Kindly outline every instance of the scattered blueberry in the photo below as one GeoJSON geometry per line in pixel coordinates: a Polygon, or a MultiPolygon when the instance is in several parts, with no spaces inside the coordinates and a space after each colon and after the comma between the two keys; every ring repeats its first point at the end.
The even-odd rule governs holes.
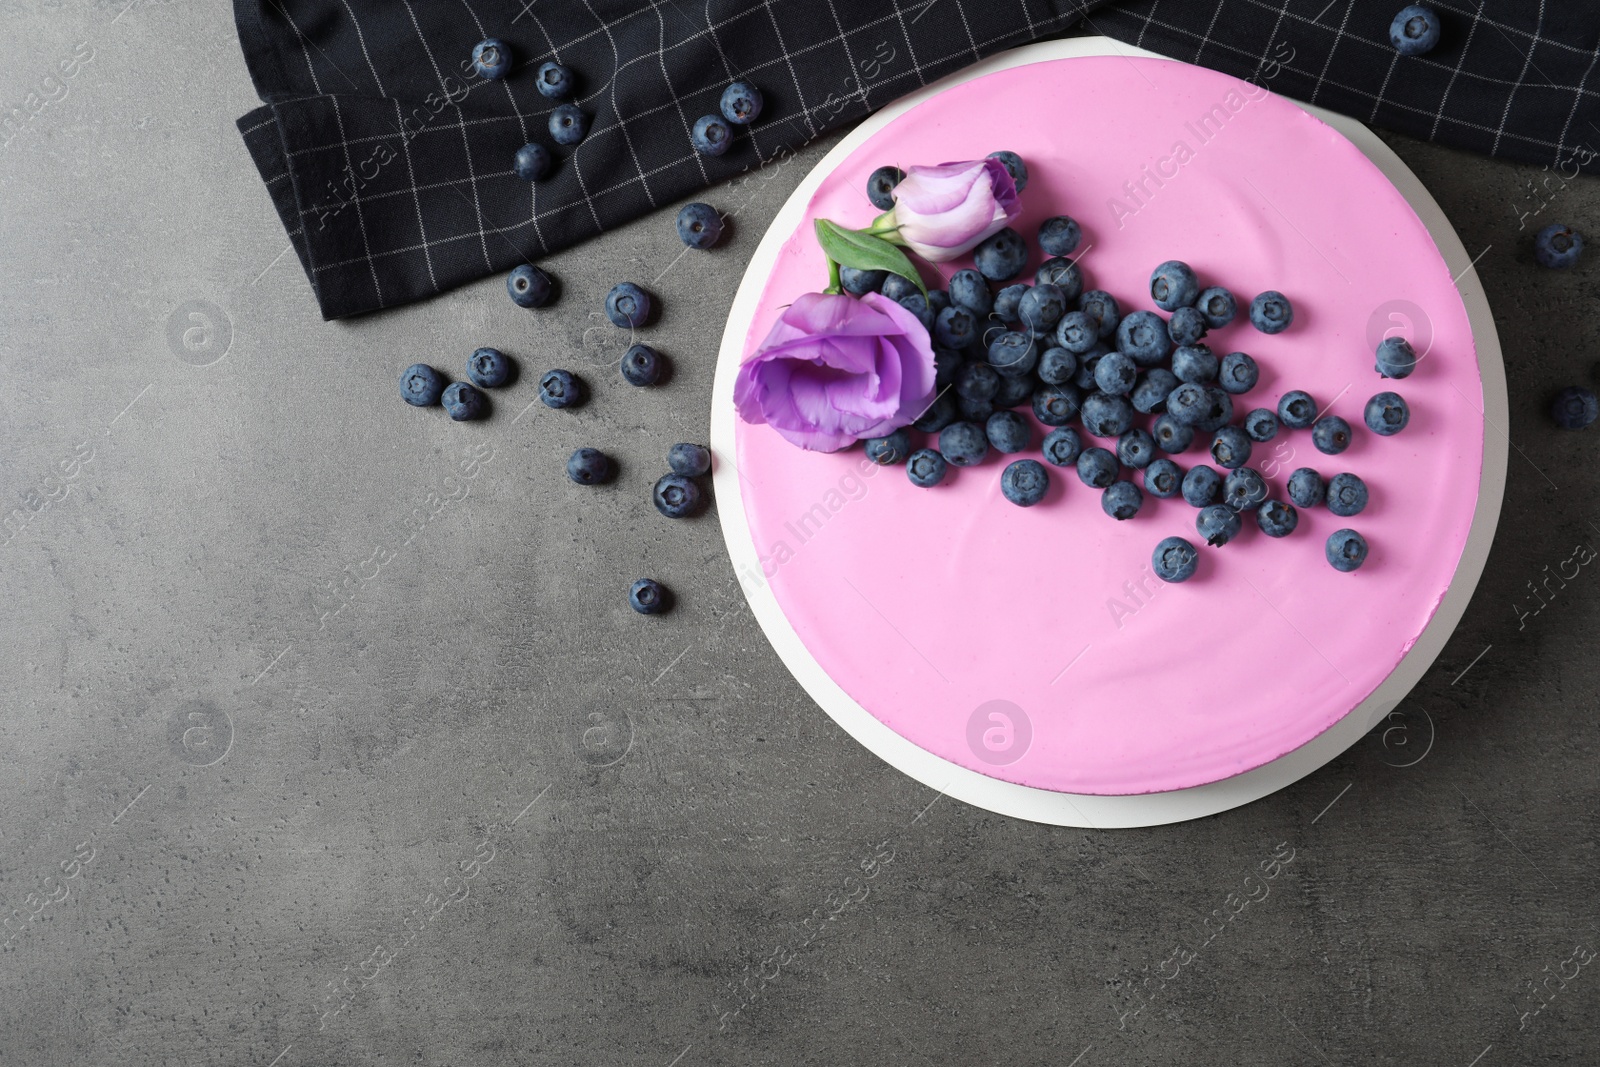
{"type": "Polygon", "coordinates": [[[1171,363],[1172,374],[1181,382],[1203,385],[1216,379],[1219,369],[1219,359],[1207,345],[1196,344],[1178,348],[1173,353],[1171,363]]]}
{"type": "Polygon", "coordinates": [[[994,308],[994,297],[986,279],[976,270],[969,268],[956,272],[951,278],[948,285],[949,296],[953,304],[964,308],[978,317],[987,316],[994,308]]]}
{"type": "Polygon", "coordinates": [[[989,158],[993,158],[1000,161],[1012,178],[1018,193],[1024,191],[1029,179],[1029,173],[1026,164],[1017,153],[1007,150],[1000,150],[989,154],[989,158]]]}
{"type": "Polygon", "coordinates": [[[1056,333],[1057,344],[1076,355],[1086,354],[1100,341],[1097,322],[1087,313],[1081,310],[1070,312],[1063,316],[1057,326],[1056,333]]]}
{"type": "Polygon", "coordinates": [[[523,308],[538,308],[546,304],[552,295],[553,287],[549,276],[539,268],[528,264],[524,264],[512,269],[507,278],[507,290],[514,303],[523,308]]]}
{"type": "Polygon", "coordinates": [[[1328,536],[1325,547],[1325,556],[1330,565],[1336,570],[1347,573],[1358,569],[1364,562],[1368,553],[1367,541],[1356,531],[1349,529],[1341,529],[1328,536]]]}
{"type": "Polygon", "coordinates": [[[477,75],[488,80],[496,80],[502,78],[509,71],[511,64],[511,52],[504,42],[494,38],[487,38],[473,47],[471,57],[473,68],[477,75]]]}
{"type": "Polygon", "coordinates": [[[1117,349],[1130,357],[1142,366],[1153,366],[1165,358],[1172,347],[1165,321],[1153,312],[1141,310],[1129,314],[1120,321],[1116,329],[1117,349]]]}
{"type": "Polygon", "coordinates": [[[616,285],[609,292],[605,301],[605,312],[609,320],[618,328],[632,328],[644,325],[650,315],[652,304],[650,295],[634,283],[624,282],[616,285]]]}
{"type": "Polygon", "coordinates": [[[714,246],[720,238],[724,222],[716,209],[705,203],[695,202],[687,205],[679,211],[676,221],[676,228],[681,241],[690,248],[708,249],[714,246]]]}
{"type": "Polygon", "coordinates": [[[957,396],[956,401],[957,409],[960,415],[961,420],[971,422],[980,426],[985,423],[989,416],[999,409],[994,399],[970,398],[957,396]]]}
{"type": "Polygon", "coordinates": [[[536,88],[539,93],[549,99],[564,100],[573,94],[573,72],[568,68],[554,61],[545,61],[538,69],[536,75],[536,88]]]}
{"type": "Polygon", "coordinates": [[[1260,505],[1256,512],[1257,524],[1265,535],[1276,538],[1286,537],[1294,531],[1298,524],[1298,513],[1292,505],[1276,500],[1268,500],[1260,505]]]}
{"type": "Polygon", "coordinates": [[[1167,411],[1157,417],[1153,423],[1151,431],[1159,449],[1170,454],[1178,454],[1187,450],[1193,442],[1195,431],[1193,426],[1183,424],[1167,411]]]}
{"type": "Polygon", "coordinates": [[[907,474],[910,481],[916,486],[926,488],[936,486],[942,482],[947,472],[947,462],[939,452],[929,448],[922,448],[913,453],[907,461],[907,474]]]}
{"type": "Polygon", "coordinates": [[[1145,467],[1143,476],[1145,489],[1150,495],[1163,499],[1173,497],[1179,493],[1184,475],[1182,469],[1173,461],[1163,457],[1152,461],[1145,467]]]}
{"type": "Polygon", "coordinates": [[[1310,428],[1316,418],[1317,410],[1315,402],[1309,394],[1300,390],[1293,390],[1281,396],[1278,406],[1278,416],[1284,426],[1297,430],[1310,428]]]}
{"type": "Polygon", "coordinates": [[[1114,455],[1109,451],[1100,447],[1090,447],[1081,452],[1076,462],[1077,473],[1084,484],[1092,488],[1104,489],[1115,481],[1118,471],[1118,464],[1114,455]]]}
{"type": "Polygon", "coordinates": [[[581,485],[595,485],[610,481],[614,474],[615,468],[611,458],[604,453],[592,448],[585,447],[575,450],[569,458],[566,469],[570,480],[581,485]]]}
{"type": "Polygon", "coordinates": [[[1180,383],[1174,374],[1165,368],[1155,367],[1146,371],[1131,392],[1130,399],[1136,411],[1145,414],[1151,414],[1164,410],[1169,395],[1180,383]]]}
{"type": "Polygon", "coordinates": [[[1045,460],[1056,466],[1064,467],[1075,465],[1083,449],[1081,437],[1076,430],[1066,427],[1059,427],[1050,431],[1044,439],[1042,448],[1045,460]]]}
{"type": "Polygon", "coordinates": [[[1583,237],[1569,226],[1553,223],[1541,229],[1535,238],[1534,251],[1536,261],[1539,265],[1549,268],[1569,268],[1577,261],[1584,247],[1583,237]]]}
{"type": "Polygon", "coordinates": [[[635,581],[629,589],[629,605],[638,613],[646,615],[660,614],[669,609],[672,599],[670,591],[658,581],[646,578],[635,581]]]}
{"type": "Polygon", "coordinates": [[[974,466],[985,458],[989,447],[987,437],[983,428],[971,422],[961,421],[949,425],[940,432],[938,438],[938,450],[949,464],[959,467],[974,466]]]}
{"type": "Polygon", "coordinates": [[[1081,404],[1078,389],[1073,385],[1043,385],[1034,392],[1032,399],[1033,412],[1040,422],[1049,426],[1062,426],[1079,414],[1081,404]]]}
{"type": "Polygon", "coordinates": [[[653,489],[653,500],[658,511],[669,518],[681,518],[694,514],[700,506],[701,496],[699,486],[689,478],[675,473],[669,473],[658,479],[653,489]]]}
{"type": "Polygon", "coordinates": [[[1304,467],[1294,470],[1287,483],[1288,494],[1292,502],[1300,508],[1312,508],[1322,503],[1325,499],[1326,486],[1320,474],[1313,469],[1304,467]]]}
{"type": "Polygon", "coordinates": [[[1218,547],[1229,543],[1242,529],[1242,520],[1239,514],[1230,508],[1220,505],[1208,505],[1201,509],[1196,518],[1196,531],[1211,546],[1218,547]]]}
{"type": "Polygon", "coordinates": [[[1143,495],[1138,486],[1130,481],[1115,481],[1103,492],[1101,500],[1102,508],[1108,516],[1120,521],[1125,521],[1136,516],[1143,503],[1143,495]]]}
{"type": "Polygon", "coordinates": [[[1377,346],[1375,368],[1381,376],[1397,380],[1407,377],[1413,372],[1418,361],[1414,348],[1404,337],[1387,337],[1377,346]]]}
{"type": "Polygon", "coordinates": [[[1024,417],[1011,410],[1000,410],[990,416],[985,425],[986,435],[990,444],[997,451],[1004,454],[1018,453],[1028,447],[1031,437],[1031,426],[1024,417]]]}
{"type": "Polygon", "coordinates": [[[522,181],[538,181],[543,179],[549,172],[553,164],[552,154],[542,144],[530,143],[518,148],[513,160],[513,174],[522,181]]]}
{"type": "Polygon", "coordinates": [[[1037,376],[1044,383],[1050,385],[1062,385],[1072,382],[1077,370],[1077,359],[1070,350],[1059,347],[1053,347],[1044,351],[1037,364],[1037,376]]]}
{"type": "Polygon", "coordinates": [[[1120,308],[1115,298],[1108,292],[1101,290],[1092,290],[1083,293],[1078,300],[1078,310],[1082,311],[1097,323],[1099,337],[1103,340],[1110,338],[1117,330],[1120,323],[1120,308]]]}
{"type": "Polygon", "coordinates": [[[1034,278],[1036,286],[1053,285],[1060,289],[1069,304],[1077,300],[1083,291],[1083,277],[1081,268],[1074,262],[1061,256],[1046,260],[1037,270],[1034,278]]]}
{"type": "Polygon", "coordinates": [[[625,353],[620,362],[620,370],[625,380],[636,386],[650,386],[656,384],[662,375],[664,361],[654,349],[644,344],[633,344],[625,353]]]}
{"type": "Polygon", "coordinates": [[[1267,334],[1277,334],[1288,328],[1294,318],[1292,303],[1280,292],[1270,290],[1259,294],[1252,300],[1249,310],[1249,318],[1252,325],[1258,330],[1267,334]]]}
{"type": "Polygon", "coordinates": [[[703,446],[689,443],[678,443],[670,447],[668,454],[668,464],[672,472],[687,477],[703,476],[709,472],[711,464],[711,452],[703,446]]]}
{"type": "Polygon", "coordinates": [[[716,157],[726,153],[733,140],[732,128],[720,115],[706,115],[696,120],[691,133],[691,143],[695,150],[703,155],[716,157]]]}
{"type": "Polygon", "coordinates": [[[1134,414],[1131,403],[1125,397],[1096,391],[1082,401],[1080,418],[1085,429],[1094,436],[1105,438],[1118,437],[1131,427],[1134,414]]]}
{"type": "Polygon", "coordinates": [[[1220,329],[1230,324],[1235,317],[1237,309],[1236,300],[1230,291],[1222,287],[1209,287],[1198,294],[1194,305],[1210,329],[1220,329]]]}
{"type": "Polygon", "coordinates": [[[497,388],[510,382],[513,372],[513,365],[509,358],[498,350],[491,347],[483,347],[474,351],[467,361],[467,371],[469,379],[476,385],[482,388],[497,388]]]}
{"type": "Polygon", "coordinates": [[[1252,440],[1246,432],[1235,426],[1224,426],[1215,432],[1210,448],[1210,452],[1214,461],[1220,466],[1229,470],[1241,468],[1248,462],[1252,451],[1252,440]]]}
{"type": "Polygon", "coordinates": [[[1233,415],[1233,406],[1231,397],[1225,392],[1213,385],[1204,386],[1206,395],[1207,407],[1203,417],[1195,426],[1196,432],[1213,433],[1232,422],[1233,415]]]}
{"type": "Polygon", "coordinates": [[[1096,365],[1094,373],[1096,386],[1104,393],[1122,395],[1129,393],[1137,382],[1138,374],[1138,367],[1130,357],[1120,352],[1112,352],[1101,358],[1096,365]]]}
{"type": "Polygon", "coordinates": [[[1116,453],[1120,463],[1124,466],[1135,469],[1144,469],[1155,459],[1155,444],[1150,434],[1141,428],[1133,428],[1126,431],[1118,437],[1116,453]]]}
{"type": "Polygon", "coordinates": [[[936,318],[933,334],[936,343],[949,348],[958,349],[965,348],[972,343],[976,335],[976,321],[971,313],[965,309],[957,306],[950,306],[939,312],[936,318]]]}
{"type": "Polygon", "coordinates": [[[1369,497],[1367,488],[1362,478],[1350,473],[1339,473],[1329,480],[1326,489],[1326,505],[1331,513],[1340,517],[1347,517],[1357,515],[1366,507],[1369,497]]]}
{"type": "Polygon", "coordinates": [[[883,437],[867,439],[864,446],[867,458],[877,465],[888,466],[905,462],[911,450],[910,435],[908,430],[902,427],[883,437]]]}
{"type": "Polygon", "coordinates": [[[887,211],[895,207],[894,189],[905,177],[905,173],[895,166],[882,166],[873,171],[867,181],[867,196],[870,202],[881,211],[887,211]]]}
{"type": "Polygon", "coordinates": [[[985,239],[974,249],[974,262],[977,270],[988,280],[1003,282],[1010,281],[1023,271],[1027,258],[1027,246],[1015,229],[1007,227],[985,239]]]}
{"type": "Polygon", "coordinates": [[[1150,283],[1151,297],[1160,309],[1171,312],[1181,307],[1191,306],[1196,300],[1199,290],[1198,280],[1193,270],[1185,263],[1174,260],[1162,263],[1152,272],[1150,283]]]}
{"type": "Polygon", "coordinates": [[[1221,360],[1218,377],[1218,385],[1226,392],[1233,395],[1238,395],[1248,392],[1255,387],[1259,380],[1259,367],[1252,357],[1242,352],[1232,352],[1224,356],[1221,360]]]}
{"type": "Polygon", "coordinates": [[[998,388],[998,374],[993,367],[985,363],[974,361],[969,361],[961,366],[955,377],[954,389],[958,397],[979,400],[989,400],[993,398],[998,388]]]}
{"type": "Polygon", "coordinates": [[[1011,463],[1004,469],[1001,479],[1002,494],[1012,503],[1022,507],[1030,507],[1042,500],[1049,487],[1049,476],[1046,468],[1035,459],[1022,459],[1011,463]]]}
{"type": "Polygon", "coordinates": [[[1067,309],[1067,300],[1059,286],[1049,282],[1040,282],[1024,293],[1018,303],[1016,319],[1036,337],[1046,336],[1053,330],[1067,309]]]}
{"type": "Polygon", "coordinates": [[[1257,408],[1247,413],[1243,423],[1245,431],[1253,441],[1260,443],[1271,441],[1279,432],[1279,421],[1274,412],[1266,408],[1257,408]]]}
{"type": "Polygon", "coordinates": [[[1039,357],[1039,346],[1025,332],[1007,331],[998,334],[990,343],[986,352],[988,365],[1002,376],[1026,378],[1034,369],[1039,357]]]}
{"type": "Polygon", "coordinates": [[[1069,256],[1078,248],[1082,237],[1081,228],[1075,220],[1067,216],[1054,216],[1041,224],[1038,233],[1038,243],[1045,254],[1049,256],[1069,256]]]}
{"type": "Polygon", "coordinates": [[[447,384],[446,378],[436,370],[427,364],[416,364],[407,368],[402,374],[400,380],[400,393],[403,400],[410,405],[422,407],[438,404],[447,384]]]}
{"type": "Polygon", "coordinates": [[[1367,427],[1375,433],[1382,436],[1390,436],[1398,433],[1408,425],[1410,415],[1409,408],[1406,402],[1399,394],[1386,391],[1374,395],[1367,403],[1364,410],[1364,420],[1367,427]]]}
{"type": "Polygon", "coordinates": [[[1198,553],[1193,544],[1181,537],[1169,536],[1158,543],[1152,555],[1152,568],[1157,577],[1168,583],[1182,583],[1194,575],[1198,563],[1198,553]]]}
{"type": "Polygon", "coordinates": [[[1206,334],[1208,329],[1204,316],[1194,307],[1181,307],[1172,313],[1167,323],[1168,334],[1173,343],[1180,346],[1197,344],[1206,334]]]}
{"type": "Polygon", "coordinates": [[[1190,427],[1196,426],[1206,419],[1210,408],[1210,399],[1204,385],[1186,382],[1175,388],[1168,396],[1166,403],[1166,414],[1179,424],[1190,427]]]}
{"type": "Polygon", "coordinates": [[[1595,393],[1583,387],[1566,387],[1558,392],[1552,404],[1552,418],[1562,429],[1575,430],[1584,429],[1595,422],[1600,409],[1595,393]]]}
{"type": "Polygon", "coordinates": [[[1413,4],[1402,8],[1394,17],[1389,30],[1391,44],[1401,56],[1414,56],[1424,54],[1432,50],[1438,43],[1440,36],[1440,24],[1438,14],[1427,5],[1413,4]]]}
{"type": "Polygon", "coordinates": [[[856,296],[863,296],[869,292],[877,292],[885,283],[888,276],[884,270],[862,270],[841,265],[840,272],[841,287],[847,292],[856,296]]]}
{"type": "Polygon", "coordinates": [[[581,404],[586,393],[582,381],[564,369],[554,369],[543,374],[539,384],[541,401],[548,407],[559,409],[581,404]]]}
{"type": "Polygon", "coordinates": [[[1351,429],[1347,421],[1335,415],[1328,415],[1316,421],[1312,429],[1313,444],[1319,451],[1329,455],[1338,455],[1347,449],[1351,440],[1351,429]]]}
{"type": "Polygon", "coordinates": [[[548,126],[551,137],[558,145],[571,146],[580,143],[588,132],[589,119],[586,113],[574,104],[563,104],[557,106],[552,112],[548,121],[548,126]]]}
{"type": "Polygon", "coordinates": [[[764,101],[760,90],[747,82],[737,81],[726,87],[720,99],[720,111],[727,121],[736,125],[748,125],[754,122],[761,113],[764,101]]]}
{"type": "Polygon", "coordinates": [[[1242,512],[1256,507],[1267,498],[1268,488],[1263,477],[1252,468],[1242,467],[1229,472],[1223,483],[1222,494],[1222,503],[1233,510],[1242,512]]]}
{"type": "Polygon", "coordinates": [[[1197,508],[1203,508],[1214,504],[1223,486],[1223,478],[1216,470],[1201,463],[1190,469],[1184,476],[1181,486],[1181,494],[1186,503],[1197,508]]]}
{"type": "Polygon", "coordinates": [[[483,418],[488,412],[488,401],[485,395],[468,383],[456,382],[446,387],[441,397],[441,402],[448,416],[455,421],[465,421],[483,418]]]}

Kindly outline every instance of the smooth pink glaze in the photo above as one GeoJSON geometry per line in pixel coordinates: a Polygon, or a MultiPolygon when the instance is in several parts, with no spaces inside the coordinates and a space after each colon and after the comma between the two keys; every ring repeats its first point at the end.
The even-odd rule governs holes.
{"type": "MultiPolygon", "coordinates": [[[[1323,732],[1374,691],[1417,639],[1451,582],[1475,512],[1483,443],[1481,384],[1467,315],[1445,263],[1421,221],[1381,172],[1345,138],[1288,101],[1204,68],[1157,60],[1097,56],[1021,66],[958,85],[894,120],[826,179],[777,260],[747,341],[747,354],[766,334],[780,306],[827,283],[810,219],[865,225],[876,213],[862,191],[876,166],[967,160],[1004,147],[1022,154],[1032,172],[1018,229],[1031,240],[1043,218],[1066,212],[1083,224],[1088,287],[1111,290],[1125,311],[1149,307],[1148,276],[1158,262],[1177,257],[1242,298],[1237,322],[1207,338],[1217,354],[1244,349],[1262,364],[1261,384],[1235,402],[1238,417],[1300,387],[1356,427],[1355,444],[1336,458],[1315,451],[1308,431],[1284,431],[1251,459],[1280,499],[1293,468],[1359,473],[1372,493],[1365,513],[1342,520],[1321,507],[1302,511],[1299,530],[1281,541],[1263,536],[1251,516],[1232,545],[1202,549],[1198,574],[1185,585],[1163,586],[1149,571],[1153,546],[1173,533],[1199,544],[1190,505],[1148,497],[1135,520],[1114,522],[1072,471],[1055,468],[1045,502],[1022,510],[1000,496],[1001,459],[956,472],[936,490],[914,488],[900,468],[872,469],[859,449],[828,455],[800,451],[763,426],[737,425],[738,474],[753,536],[778,603],[813,657],[852,698],[904,738],[961,766],[1025,785],[1097,795],[1164,791],[1223,779],[1269,762],[1323,732]],[[977,707],[1008,700],[1025,714],[1033,736],[1022,757],[1001,766],[975,756],[968,729],[977,707]],[[1375,374],[1369,320],[1432,345],[1415,375],[1393,384],[1375,374]],[[1382,439],[1363,427],[1364,401],[1387,387],[1409,400],[1413,419],[1402,434],[1382,439]],[[1297,315],[1289,331],[1269,338],[1248,326],[1245,304],[1269,287],[1290,295],[1297,315]],[[1364,533],[1372,550],[1356,574],[1338,574],[1322,558],[1326,535],[1346,525],[1364,533]],[[1147,166],[1175,174],[1136,202],[1123,188],[1147,166]],[[1432,323],[1413,329],[1414,312],[1388,304],[1409,301],[1432,323]],[[1159,163],[1185,141],[1187,161],[1159,163]],[[1214,104],[1227,116],[1196,130],[1214,104]],[[1108,197],[1133,210],[1119,220],[1108,197]]],[[[1179,466],[1209,461],[1198,438],[1179,466]]],[[[942,265],[945,278],[970,261],[942,265]]]]}

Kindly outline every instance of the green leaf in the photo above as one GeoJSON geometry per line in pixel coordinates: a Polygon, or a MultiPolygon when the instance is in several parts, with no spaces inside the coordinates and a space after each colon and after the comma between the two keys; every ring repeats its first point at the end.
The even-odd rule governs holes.
{"type": "Polygon", "coordinates": [[[901,276],[912,282],[926,298],[927,290],[916,269],[909,259],[900,249],[881,238],[862,231],[850,230],[825,219],[818,219],[815,223],[817,238],[826,256],[840,265],[859,270],[881,270],[901,276]]]}

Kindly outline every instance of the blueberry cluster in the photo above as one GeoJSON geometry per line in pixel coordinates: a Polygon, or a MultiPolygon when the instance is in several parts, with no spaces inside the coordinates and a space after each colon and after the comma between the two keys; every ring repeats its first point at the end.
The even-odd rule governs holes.
{"type": "Polygon", "coordinates": [[[690,136],[692,147],[702,155],[720,156],[727,152],[732,143],[736,127],[750,125],[760,116],[764,100],[759,89],[747,82],[737,81],[725,87],[719,102],[719,114],[710,114],[700,117],[693,125],[690,136]]]}
{"type": "Polygon", "coordinates": [[[453,421],[467,421],[483,418],[489,412],[489,400],[479,389],[499,388],[510,383],[515,375],[515,365],[505,354],[494,348],[485,347],[475,350],[467,360],[467,373],[471,384],[464,382],[450,383],[441,372],[427,364],[415,364],[403,370],[400,380],[400,396],[406,403],[419,407],[441,405],[453,421]]]}

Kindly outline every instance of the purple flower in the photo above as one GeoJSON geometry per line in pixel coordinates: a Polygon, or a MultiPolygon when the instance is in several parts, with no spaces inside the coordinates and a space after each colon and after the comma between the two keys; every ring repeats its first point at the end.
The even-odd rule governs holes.
{"type": "Polygon", "coordinates": [[[1004,227],[1020,214],[1021,206],[1013,178],[998,159],[988,158],[981,160],[911,167],[906,177],[894,189],[895,206],[891,213],[898,230],[898,240],[929,262],[942,262],[958,258],[1004,227]]]}
{"type": "Polygon", "coordinates": [[[928,332],[914,314],[878,293],[861,297],[812,293],[803,295],[784,310],[760,347],[741,364],[733,391],[739,415],[748,423],[769,425],[788,441],[808,450],[834,452],[862,439],[883,436],[915,420],[935,398],[934,357],[928,332]]]}

